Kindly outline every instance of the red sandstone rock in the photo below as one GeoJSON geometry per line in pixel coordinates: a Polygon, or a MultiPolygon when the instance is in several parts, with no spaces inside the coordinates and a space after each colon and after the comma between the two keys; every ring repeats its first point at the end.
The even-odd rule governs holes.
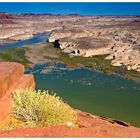
{"type": "Polygon", "coordinates": [[[140,129],[136,128],[130,128],[116,127],[112,127],[106,126],[105,128],[100,126],[91,127],[87,128],[76,128],[64,126],[55,126],[44,128],[23,128],[14,130],[6,131],[0,131],[0,137],[128,137],[126,138],[135,137],[140,137],[140,129]]]}
{"type": "Polygon", "coordinates": [[[140,128],[136,128],[131,126],[126,127],[115,123],[111,123],[110,119],[102,119],[101,117],[92,115],[88,113],[79,111],[80,110],[76,110],[78,116],[77,123],[78,126],[76,127],[58,126],[54,126],[43,128],[23,128],[12,130],[1,130],[0,133],[0,137],[62,137],[60,138],[65,137],[114,137],[112,138],[119,137],[124,137],[128,138],[133,137],[140,137],[140,128]]]}
{"type": "MultiPolygon", "coordinates": [[[[75,127],[59,126],[55,126],[44,128],[24,128],[12,130],[0,130],[0,137],[140,137],[140,128],[136,128],[132,126],[127,125],[127,123],[97,116],[92,115],[88,113],[82,112],[78,110],[75,110],[78,116],[77,123],[76,121],[77,126],[75,127]]],[[[13,90],[18,89],[33,87],[35,86],[33,75],[30,74],[24,75],[24,68],[21,64],[15,63],[3,62],[5,63],[0,63],[0,121],[5,119],[5,117],[8,117],[8,113],[10,112],[11,100],[11,96],[10,96],[13,90]]]]}
{"type": "Polygon", "coordinates": [[[6,116],[7,118],[10,111],[11,101],[11,96],[10,96],[13,90],[14,91],[15,89],[30,88],[34,88],[35,84],[34,80],[33,75],[30,74],[24,75],[24,66],[20,64],[12,62],[0,62],[0,120],[4,119],[6,116]]]}
{"type": "Polygon", "coordinates": [[[4,94],[5,96],[5,93],[13,87],[21,77],[22,76],[24,71],[24,67],[21,65],[17,63],[1,62],[0,65],[0,99],[4,94]]]}

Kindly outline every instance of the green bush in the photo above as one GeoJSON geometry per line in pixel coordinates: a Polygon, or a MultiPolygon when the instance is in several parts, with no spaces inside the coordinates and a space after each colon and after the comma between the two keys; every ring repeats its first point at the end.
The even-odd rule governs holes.
{"type": "Polygon", "coordinates": [[[47,90],[42,92],[40,90],[36,91],[32,89],[27,89],[25,90],[16,90],[13,94],[12,99],[13,97],[12,109],[13,107],[12,113],[15,118],[21,121],[22,121],[22,127],[37,127],[35,126],[43,127],[57,125],[74,125],[74,124],[76,120],[76,114],[72,108],[63,102],[61,98],[55,95],[49,95],[47,90]]]}

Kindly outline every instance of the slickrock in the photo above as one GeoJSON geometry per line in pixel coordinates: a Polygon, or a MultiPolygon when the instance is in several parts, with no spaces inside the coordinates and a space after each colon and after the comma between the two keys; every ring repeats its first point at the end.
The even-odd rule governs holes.
{"type": "Polygon", "coordinates": [[[29,74],[24,74],[24,66],[23,66],[20,64],[12,62],[0,62],[0,120],[5,119],[3,118],[8,117],[10,110],[11,104],[11,94],[14,90],[18,89],[27,88],[34,88],[35,84],[33,75],[29,74]]]}
{"type": "Polygon", "coordinates": [[[62,126],[54,126],[43,128],[23,128],[12,130],[6,130],[0,131],[0,137],[56,137],[68,137],[66,138],[75,137],[101,137],[110,138],[110,137],[114,138],[118,137],[129,138],[131,137],[132,138],[140,137],[140,128],[136,128],[131,126],[127,126],[127,124],[123,122],[119,124],[118,124],[116,120],[108,119],[109,118],[104,118],[97,116],[92,115],[88,113],[79,111],[80,110],[76,110],[78,115],[77,124],[79,126],[74,127],[62,126]]]}

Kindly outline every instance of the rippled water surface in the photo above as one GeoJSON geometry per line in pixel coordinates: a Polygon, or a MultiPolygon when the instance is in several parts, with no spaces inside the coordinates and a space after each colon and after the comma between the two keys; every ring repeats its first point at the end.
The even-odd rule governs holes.
{"type": "MultiPolygon", "coordinates": [[[[119,119],[124,121],[129,122],[133,125],[140,127],[140,83],[135,83],[137,82],[129,80],[113,75],[109,75],[89,69],[84,68],[80,69],[76,69],[68,70],[65,65],[58,63],[59,64],[48,63],[46,64],[38,65],[34,67],[26,69],[26,73],[33,73],[35,77],[36,85],[36,89],[42,89],[42,90],[46,89],[52,92],[56,92],[60,96],[68,103],[73,107],[80,109],[83,111],[89,112],[98,115],[119,119]]],[[[0,51],[5,50],[11,48],[21,47],[27,45],[34,44],[47,41],[46,33],[34,35],[34,37],[30,39],[9,44],[0,44],[0,51]]]]}
{"type": "Polygon", "coordinates": [[[38,65],[32,68],[26,70],[27,73],[32,73],[35,75],[36,85],[36,89],[47,89],[47,90],[55,92],[71,105],[75,108],[82,109],[80,110],[84,111],[99,115],[113,118],[118,119],[129,122],[132,124],[140,127],[140,113],[139,109],[140,105],[140,84],[130,80],[124,79],[120,77],[113,75],[109,75],[99,72],[84,68],[80,69],[75,69],[69,70],[62,64],[55,64],[47,63],[49,64],[38,65]],[[44,70],[47,69],[47,71],[44,70]]]}

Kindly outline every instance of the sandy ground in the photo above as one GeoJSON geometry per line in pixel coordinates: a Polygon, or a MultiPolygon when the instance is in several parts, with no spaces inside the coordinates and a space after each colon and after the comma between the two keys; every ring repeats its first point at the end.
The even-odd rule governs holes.
{"type": "Polygon", "coordinates": [[[57,51],[55,48],[51,48],[47,47],[47,44],[45,43],[41,43],[39,44],[26,46],[24,47],[26,51],[25,55],[29,61],[33,63],[34,65],[37,64],[42,64],[44,63],[52,61],[49,59],[51,56],[51,59],[55,59],[58,58],[57,51]]]}

